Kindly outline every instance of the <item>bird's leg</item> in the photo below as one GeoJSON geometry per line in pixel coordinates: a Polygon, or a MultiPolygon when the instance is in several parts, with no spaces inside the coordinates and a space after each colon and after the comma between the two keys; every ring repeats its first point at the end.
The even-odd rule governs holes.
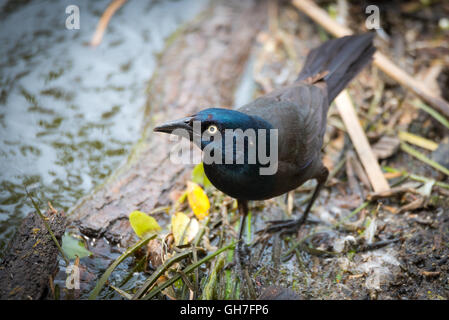
{"type": "Polygon", "coordinates": [[[257,232],[258,233],[271,233],[280,232],[283,234],[294,233],[298,231],[300,227],[304,224],[312,207],[322,188],[326,182],[329,172],[327,168],[323,166],[319,176],[316,177],[317,185],[309,202],[305,210],[303,215],[297,220],[276,221],[270,221],[269,223],[270,225],[264,229],[257,232]]]}
{"type": "Polygon", "coordinates": [[[238,241],[236,250],[236,254],[235,256],[237,265],[241,270],[242,262],[241,264],[242,259],[241,259],[244,254],[243,250],[244,246],[243,234],[244,232],[245,224],[248,213],[248,201],[246,200],[237,200],[238,206],[238,210],[241,218],[240,223],[238,237],[238,241]]]}
{"type": "Polygon", "coordinates": [[[238,210],[241,217],[241,221],[240,222],[238,238],[239,239],[239,243],[240,245],[243,241],[243,235],[246,222],[246,219],[249,212],[248,207],[248,201],[246,200],[237,200],[238,206],[238,210]]]}
{"type": "Polygon", "coordinates": [[[248,272],[246,268],[242,262],[242,256],[247,255],[245,251],[246,245],[245,247],[243,236],[245,225],[246,220],[248,213],[248,200],[241,200],[237,200],[238,205],[238,209],[241,216],[241,219],[239,229],[238,240],[237,247],[235,253],[236,266],[241,280],[245,280],[241,284],[245,283],[247,284],[250,295],[251,298],[255,298],[255,293],[252,282],[249,276],[248,272]]]}

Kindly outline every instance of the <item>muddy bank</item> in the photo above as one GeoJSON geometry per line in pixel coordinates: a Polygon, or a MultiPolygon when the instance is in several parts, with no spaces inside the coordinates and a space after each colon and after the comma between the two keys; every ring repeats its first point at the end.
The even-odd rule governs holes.
{"type": "MultiPolygon", "coordinates": [[[[9,242],[0,265],[0,299],[5,300],[37,300],[54,296],[51,291],[53,281],[58,269],[58,260],[59,250],[41,218],[35,212],[31,212],[22,222],[17,231],[13,239],[9,242]]],[[[61,240],[66,228],[67,222],[64,212],[49,211],[46,215],[47,222],[55,237],[61,246],[61,240]]]]}

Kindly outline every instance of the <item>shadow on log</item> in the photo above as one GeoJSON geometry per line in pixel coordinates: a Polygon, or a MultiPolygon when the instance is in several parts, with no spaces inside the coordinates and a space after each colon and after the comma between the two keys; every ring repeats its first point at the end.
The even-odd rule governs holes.
{"type": "MultiPolygon", "coordinates": [[[[58,265],[58,257],[59,251],[51,236],[47,230],[41,218],[34,213],[30,213],[22,222],[13,238],[9,243],[2,260],[0,264],[0,299],[29,300],[45,299],[49,291],[50,278],[56,274],[58,265]]],[[[47,213],[48,223],[57,240],[61,243],[61,239],[66,229],[66,216],[62,213],[47,213]]]]}
{"type": "Polygon", "coordinates": [[[128,221],[128,214],[134,210],[149,212],[156,207],[170,205],[169,192],[183,188],[193,166],[172,163],[169,158],[169,137],[150,133],[154,124],[192,114],[206,107],[229,106],[233,104],[233,96],[251,49],[254,39],[266,20],[267,8],[265,1],[233,1],[217,2],[199,16],[194,22],[187,26],[168,42],[159,62],[159,67],[150,82],[144,138],[138,143],[127,164],[123,166],[104,184],[72,210],[69,218],[77,225],[82,233],[92,237],[104,237],[110,241],[126,245],[133,233],[128,221]]]}

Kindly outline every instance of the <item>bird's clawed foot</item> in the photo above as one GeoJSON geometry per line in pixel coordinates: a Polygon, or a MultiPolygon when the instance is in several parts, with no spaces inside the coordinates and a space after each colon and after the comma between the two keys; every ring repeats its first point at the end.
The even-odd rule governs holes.
{"type": "Polygon", "coordinates": [[[296,220],[289,219],[291,220],[276,220],[268,221],[268,226],[265,228],[256,232],[257,234],[270,233],[280,233],[280,235],[296,233],[304,223],[305,219],[304,220],[303,217],[300,218],[296,220]]]}
{"type": "Polygon", "coordinates": [[[246,266],[247,264],[247,259],[250,255],[250,250],[248,246],[248,245],[239,243],[237,246],[235,253],[235,259],[236,263],[242,266],[246,266]]]}
{"type": "Polygon", "coordinates": [[[235,253],[235,266],[237,270],[237,274],[240,278],[240,282],[243,287],[241,287],[243,293],[245,289],[248,291],[248,294],[251,299],[255,299],[255,292],[253,284],[248,272],[247,263],[247,257],[250,257],[250,251],[248,245],[239,243],[237,246],[235,253]]]}

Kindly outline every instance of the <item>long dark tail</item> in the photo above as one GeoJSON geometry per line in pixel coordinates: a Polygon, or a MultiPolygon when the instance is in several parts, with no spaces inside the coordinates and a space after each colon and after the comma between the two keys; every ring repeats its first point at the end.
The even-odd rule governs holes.
{"type": "Polygon", "coordinates": [[[298,77],[297,81],[303,81],[309,79],[322,79],[327,83],[328,91],[329,105],[333,100],[361,70],[365,66],[370,62],[376,49],[373,44],[374,33],[365,33],[367,34],[347,36],[330,40],[309,52],[303,68],[298,77]]]}

